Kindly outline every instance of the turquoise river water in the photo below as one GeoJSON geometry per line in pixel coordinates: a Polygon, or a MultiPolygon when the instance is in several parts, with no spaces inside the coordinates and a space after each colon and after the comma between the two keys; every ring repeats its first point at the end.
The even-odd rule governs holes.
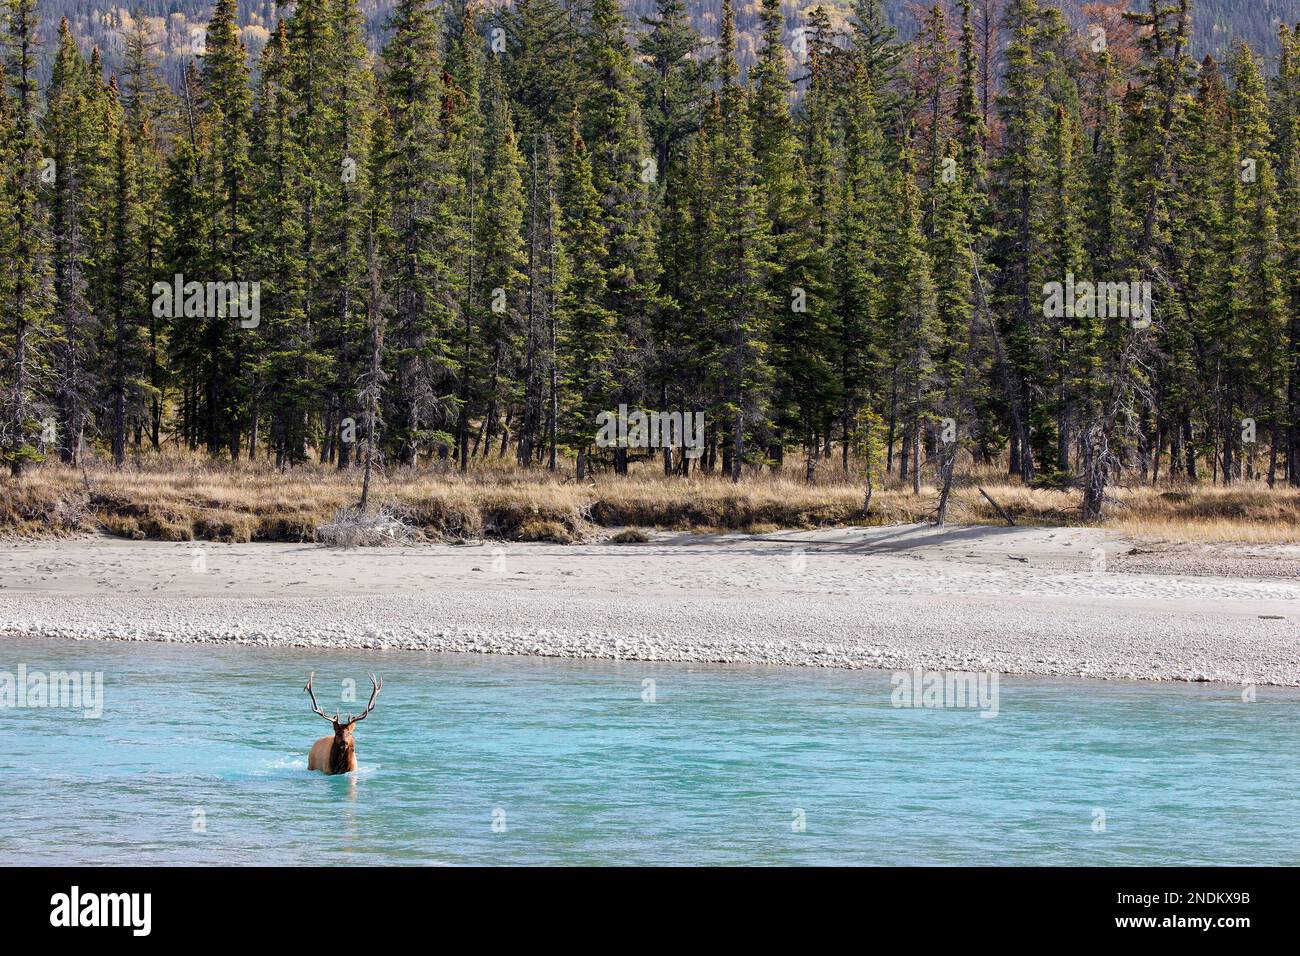
{"type": "Polygon", "coordinates": [[[70,671],[103,673],[102,717],[63,707],[11,706],[0,709],[0,860],[7,864],[474,864],[1297,864],[1300,855],[1300,691],[1264,687],[1249,702],[1241,687],[1001,678],[996,718],[975,708],[897,708],[890,673],[419,654],[0,639],[0,677],[70,671]],[[358,729],[359,772],[333,779],[306,771],[306,752],[328,726],[310,712],[302,684],[313,669],[321,706],[332,711],[349,676],[364,700],[371,668],[386,684],[375,711],[358,729]]]}

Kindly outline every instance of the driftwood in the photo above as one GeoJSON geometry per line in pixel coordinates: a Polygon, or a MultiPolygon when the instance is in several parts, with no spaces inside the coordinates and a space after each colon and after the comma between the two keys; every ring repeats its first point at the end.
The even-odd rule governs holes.
{"type": "Polygon", "coordinates": [[[992,498],[984,488],[980,487],[978,489],[982,495],[1005,521],[1010,526],[1015,526],[1015,522],[1011,516],[992,498]]]}

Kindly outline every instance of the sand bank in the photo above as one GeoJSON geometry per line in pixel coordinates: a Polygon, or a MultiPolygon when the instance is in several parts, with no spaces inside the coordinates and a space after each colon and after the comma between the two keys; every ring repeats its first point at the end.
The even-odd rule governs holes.
{"type": "Polygon", "coordinates": [[[1291,575],[1300,562],[1296,546],[1138,548],[1112,534],[1091,529],[908,526],[717,536],[659,534],[649,543],[428,545],[344,552],[315,545],[132,542],[104,537],[0,544],[0,635],[321,646],[810,666],[995,670],[1003,673],[1300,685],[1300,581],[1291,575]]]}

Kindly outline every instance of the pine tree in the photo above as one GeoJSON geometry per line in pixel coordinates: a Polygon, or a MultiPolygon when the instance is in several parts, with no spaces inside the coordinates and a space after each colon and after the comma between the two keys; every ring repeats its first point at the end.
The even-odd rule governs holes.
{"type": "Polygon", "coordinates": [[[1290,31],[1284,23],[1279,29],[1281,53],[1277,89],[1277,150],[1279,165],[1279,239],[1281,243],[1289,320],[1287,330],[1287,411],[1286,468],[1288,484],[1300,488],[1300,30],[1290,31]]]}
{"type": "Polygon", "coordinates": [[[558,403],[558,372],[556,362],[556,301],[564,280],[564,259],[560,232],[562,215],[558,206],[556,157],[549,134],[537,133],[528,138],[528,206],[525,226],[527,250],[526,322],[523,377],[524,381],[523,418],[517,446],[520,464],[529,468],[535,455],[546,452],[549,470],[557,468],[556,427],[558,403]]]}
{"type": "MultiPolygon", "coordinates": [[[[647,371],[643,390],[646,402],[657,402],[660,408],[689,408],[700,399],[694,364],[693,334],[697,326],[693,286],[698,264],[690,254],[693,221],[687,203],[691,178],[701,172],[691,161],[691,144],[704,122],[711,97],[709,85],[714,73],[714,61],[702,53],[706,44],[690,24],[683,0],[657,0],[654,15],[641,18],[648,29],[640,39],[642,107],[652,152],[652,166],[643,163],[643,170],[649,173],[652,196],[659,199],[655,239],[660,265],[659,295],[645,347],[647,371]]],[[[674,461],[673,449],[663,449],[665,473],[690,464],[686,457],[674,461]]]]}
{"type": "Polygon", "coordinates": [[[311,437],[310,424],[318,383],[325,372],[325,358],[315,350],[307,323],[304,197],[309,194],[301,181],[308,169],[295,131],[298,114],[297,93],[291,79],[287,24],[281,20],[264,49],[259,65],[259,87],[255,112],[253,153],[256,177],[257,229],[255,239],[257,270],[261,277],[264,350],[256,375],[265,395],[275,397],[267,414],[269,448],[274,452],[276,466],[280,469],[305,462],[311,437]]]}
{"type": "Polygon", "coordinates": [[[116,89],[114,85],[109,91],[114,105],[109,115],[113,154],[111,192],[106,211],[109,218],[108,247],[100,258],[95,284],[100,286],[106,332],[104,345],[106,405],[105,422],[109,432],[112,457],[118,468],[124,463],[129,430],[144,420],[148,348],[141,317],[145,314],[143,281],[140,272],[140,216],[131,132],[116,100],[116,89]]]}
{"type": "Polygon", "coordinates": [[[920,494],[923,435],[927,423],[933,415],[935,397],[934,356],[938,338],[936,296],[931,264],[922,227],[921,196],[914,179],[915,169],[910,149],[905,147],[900,155],[901,166],[893,177],[890,242],[892,265],[887,276],[886,307],[898,319],[899,390],[906,403],[904,473],[910,456],[913,494],[920,494]]]}
{"type": "MultiPolygon", "coordinates": [[[[169,242],[170,225],[164,209],[165,155],[175,130],[176,102],[174,94],[161,77],[156,45],[143,18],[136,18],[125,38],[124,64],[120,97],[131,140],[132,162],[136,175],[135,196],[140,212],[139,265],[145,285],[162,275],[163,259],[169,242]]],[[[147,391],[149,410],[147,424],[150,442],[155,451],[161,447],[163,419],[168,379],[165,363],[166,345],[163,322],[149,310],[147,317],[148,354],[147,391]]]]}
{"type": "Polygon", "coordinates": [[[807,87],[804,99],[804,115],[801,129],[803,140],[802,145],[817,246],[825,255],[831,245],[836,209],[837,147],[843,134],[836,126],[841,102],[841,52],[834,42],[834,35],[828,15],[823,7],[819,6],[809,12],[809,25],[805,32],[807,59],[807,87]]]}
{"type": "Polygon", "coordinates": [[[480,282],[485,294],[480,310],[480,329],[484,344],[483,411],[485,418],[485,453],[493,447],[499,415],[517,402],[518,384],[516,378],[522,345],[523,323],[528,276],[523,231],[523,215],[526,205],[523,190],[522,161],[515,135],[509,101],[498,68],[493,66],[490,72],[484,202],[479,224],[480,282]]]}
{"type": "Polygon", "coordinates": [[[98,211],[94,187],[97,171],[86,166],[94,151],[88,147],[102,131],[95,122],[93,79],[65,19],[60,24],[58,50],[46,95],[48,104],[42,128],[53,174],[47,201],[50,219],[54,304],[52,323],[57,332],[51,343],[54,357],[55,384],[53,389],[60,457],[66,463],[77,464],[87,430],[94,427],[93,412],[98,385],[95,381],[98,317],[93,313],[87,292],[92,256],[92,222],[98,211]]]}
{"type": "MultiPolygon", "coordinates": [[[[619,402],[635,403],[643,392],[645,368],[634,357],[649,337],[646,318],[657,307],[658,264],[650,202],[650,183],[658,176],[643,123],[633,69],[633,52],[624,35],[625,23],[617,0],[592,0],[589,22],[585,32],[580,60],[585,81],[580,101],[581,136],[589,151],[593,185],[598,194],[605,256],[602,266],[605,277],[602,305],[616,317],[618,344],[614,355],[618,363],[615,396],[619,402]]],[[[628,452],[620,447],[615,454],[617,472],[626,473],[628,452]]]]}
{"type": "Polygon", "coordinates": [[[1226,85],[1216,62],[1207,56],[1201,67],[1198,92],[1186,112],[1180,167],[1189,198],[1182,204],[1172,239],[1182,251],[1180,279],[1186,291],[1186,322],[1197,356],[1179,356],[1193,365],[1182,372],[1191,382],[1178,410],[1186,456],[1186,478],[1196,480],[1198,453],[1205,453],[1212,463],[1219,460],[1215,448],[1223,417],[1221,383],[1239,347],[1236,326],[1230,320],[1232,304],[1241,281],[1231,249],[1231,210],[1239,171],[1231,141],[1226,85]]]}
{"type": "Polygon", "coordinates": [[[886,219],[883,135],[876,118],[875,97],[865,67],[856,61],[846,84],[840,183],[836,205],[832,248],[833,302],[831,325],[837,367],[841,425],[846,436],[845,453],[850,444],[864,444],[869,436],[858,433],[865,419],[873,428],[879,415],[872,411],[864,420],[864,412],[885,403],[887,390],[885,381],[886,359],[893,337],[894,316],[884,309],[881,280],[887,255],[882,227],[886,219]]]}
{"type": "Polygon", "coordinates": [[[960,0],[961,26],[958,91],[955,113],[959,150],[957,158],[972,202],[972,220],[977,223],[981,220],[986,198],[986,161],[984,145],[988,133],[978,97],[978,80],[979,66],[976,49],[976,34],[971,0],[960,0]]]}
{"type": "Polygon", "coordinates": [[[564,161],[560,185],[561,206],[565,212],[564,232],[568,240],[566,255],[571,267],[558,301],[559,325],[558,361],[563,392],[560,429],[561,441],[576,453],[576,476],[579,481],[585,479],[590,447],[596,439],[596,415],[610,407],[616,384],[617,315],[604,305],[607,281],[604,266],[607,257],[606,236],[602,222],[599,194],[594,186],[591,162],[574,116],[564,161]]]}
{"type": "Polygon", "coordinates": [[[410,466],[425,444],[448,449],[452,443],[446,428],[456,417],[444,387],[452,363],[449,346],[459,288],[446,248],[448,183],[456,176],[448,161],[442,125],[443,85],[437,23],[427,0],[399,0],[393,8],[391,37],[384,50],[384,93],[393,132],[384,165],[392,199],[393,260],[386,270],[391,274],[393,314],[389,334],[396,369],[390,386],[394,393],[385,403],[389,410],[389,440],[397,445],[399,461],[410,466]]]}
{"type": "Polygon", "coordinates": [[[876,94],[878,119],[886,133],[886,143],[891,146],[900,143],[907,119],[913,110],[910,94],[899,89],[897,82],[906,52],[906,45],[899,42],[897,29],[890,24],[886,13],[884,0],[853,0],[850,41],[854,57],[865,74],[865,81],[876,94]]]}
{"type": "Polygon", "coordinates": [[[333,452],[340,469],[350,465],[352,442],[339,441],[344,422],[351,420],[354,426],[361,413],[357,396],[357,382],[370,357],[364,353],[370,326],[367,232],[369,184],[365,178],[370,166],[370,115],[374,93],[373,80],[366,69],[364,20],[356,0],[332,0],[327,16],[333,41],[328,70],[322,92],[327,108],[323,125],[322,165],[312,172],[322,177],[319,186],[319,240],[328,254],[320,269],[321,306],[316,348],[331,358],[324,412],[327,460],[333,452]]]}
{"type": "MultiPolygon", "coordinates": [[[[215,224],[210,214],[213,190],[204,162],[212,129],[200,108],[199,98],[201,82],[198,67],[192,60],[183,76],[180,94],[181,129],[168,162],[164,200],[167,218],[173,227],[164,250],[163,280],[188,273],[192,279],[210,260],[215,224]]],[[[206,324],[186,316],[183,307],[174,307],[170,315],[156,303],[153,314],[168,321],[162,323],[168,344],[168,359],[180,392],[179,425],[182,439],[188,449],[196,449],[214,427],[215,412],[208,414],[210,392],[207,386],[213,357],[206,340],[206,324]]]]}
{"type": "Polygon", "coordinates": [[[512,9],[503,7],[496,14],[494,29],[504,30],[506,82],[514,101],[517,126],[525,138],[548,131],[561,140],[566,140],[569,118],[578,98],[578,37],[574,24],[576,7],[558,0],[517,0],[512,9]]]}
{"type": "Polygon", "coordinates": [[[453,272],[459,276],[455,345],[457,389],[456,455],[462,473],[467,472],[470,456],[477,453],[488,425],[485,415],[486,367],[485,352],[490,352],[494,343],[485,340],[481,328],[490,287],[485,287],[483,252],[480,248],[482,208],[489,199],[486,186],[482,86],[482,58],[474,25],[472,6],[466,4],[458,20],[458,28],[448,37],[446,63],[443,73],[445,92],[442,114],[444,162],[454,171],[442,192],[446,217],[444,254],[453,272]],[[471,451],[469,440],[474,417],[480,417],[482,427],[471,451]]]}
{"type": "MultiPolygon", "coordinates": [[[[236,19],[236,0],[217,0],[207,32],[202,78],[202,101],[209,132],[207,151],[199,166],[208,179],[211,218],[210,245],[203,282],[249,281],[252,222],[250,146],[251,109],[250,74],[236,19]]],[[[204,438],[211,454],[225,446],[233,461],[240,457],[242,432],[249,423],[246,399],[249,393],[249,338],[231,316],[208,315],[203,318],[205,346],[209,354],[204,383],[207,418],[204,438]]]]}
{"type": "Polygon", "coordinates": [[[724,0],[720,53],[721,76],[720,117],[714,146],[712,200],[720,205],[709,242],[711,270],[709,305],[719,323],[721,348],[715,366],[724,400],[721,409],[731,429],[724,462],[733,482],[739,482],[747,453],[746,440],[752,425],[762,419],[771,381],[765,321],[774,305],[769,291],[770,235],[756,169],[748,98],[739,80],[735,56],[734,14],[730,0],[724,0]]]}
{"type": "Polygon", "coordinates": [[[285,23],[286,35],[282,43],[285,53],[284,80],[293,101],[292,130],[300,153],[302,173],[295,181],[302,194],[299,198],[305,282],[301,306],[309,337],[318,337],[320,325],[329,311],[322,272],[329,253],[320,247],[328,244],[323,218],[324,191],[342,175],[337,162],[331,168],[327,147],[332,129],[336,125],[333,100],[327,89],[335,62],[335,52],[339,45],[335,20],[330,11],[330,0],[300,0],[285,23]]]}
{"type": "Polygon", "coordinates": [[[26,463],[42,458],[35,444],[43,431],[39,422],[45,408],[38,390],[47,352],[48,322],[51,310],[48,225],[45,207],[41,201],[42,183],[42,146],[37,117],[36,63],[37,59],[35,0],[7,0],[4,9],[4,38],[8,48],[5,76],[11,99],[4,104],[3,140],[7,146],[1,209],[6,214],[0,241],[0,295],[4,304],[0,311],[0,350],[4,356],[0,376],[3,398],[0,402],[0,459],[8,464],[14,478],[22,475],[26,463]]]}
{"type": "MultiPolygon", "coordinates": [[[[1082,176],[1079,141],[1080,131],[1074,118],[1058,105],[1048,132],[1050,159],[1048,213],[1044,225],[1048,274],[1063,277],[1086,275],[1080,206],[1082,176]]],[[[1045,473],[1055,469],[1059,477],[1070,469],[1072,425],[1076,415],[1077,385],[1074,372],[1081,357],[1087,354],[1096,335],[1094,317],[1087,315],[1087,310],[1076,310],[1075,314],[1044,319],[1044,331],[1049,357],[1046,370],[1050,392],[1044,404],[1055,418],[1056,461],[1043,463],[1045,473]]]]}
{"type": "Polygon", "coordinates": [[[641,107],[655,162],[655,181],[661,183],[671,178],[674,160],[679,158],[680,148],[701,127],[709,100],[709,84],[713,77],[713,59],[703,56],[706,42],[691,25],[684,0],[655,0],[655,14],[641,18],[641,23],[649,29],[641,37],[637,50],[644,61],[640,66],[641,107]]]}
{"type": "Polygon", "coordinates": [[[1028,481],[1033,478],[1037,464],[1052,450],[1052,434],[1042,432],[1051,422],[1042,405],[1045,383],[1041,329],[1042,300],[1040,288],[1045,279],[1041,243],[1046,137],[1044,79],[1037,55],[1040,7],[1037,0],[1008,0],[1005,19],[1011,38],[1006,51],[1008,66],[997,108],[1004,127],[1002,155],[994,163],[995,201],[998,207],[997,238],[991,252],[1000,279],[998,299],[1006,326],[1004,336],[1014,377],[1009,381],[1007,398],[1012,420],[1010,471],[1028,481]]]}
{"type": "Polygon", "coordinates": [[[391,132],[386,105],[380,95],[374,104],[368,134],[370,146],[365,231],[367,274],[366,306],[367,322],[367,364],[359,379],[359,403],[365,417],[365,445],[362,457],[363,483],[359,508],[364,514],[368,506],[372,472],[380,458],[380,437],[383,427],[383,398],[390,375],[384,365],[386,334],[391,310],[390,283],[381,271],[383,261],[391,254],[393,235],[391,228],[391,210],[384,158],[391,149],[391,132]]]}
{"type": "MultiPolygon", "coordinates": [[[[1251,431],[1245,419],[1252,419],[1258,436],[1268,430],[1271,451],[1266,473],[1271,486],[1275,479],[1282,434],[1285,316],[1282,271],[1282,250],[1278,238],[1277,183],[1264,79],[1249,47],[1243,43],[1235,49],[1231,64],[1233,88],[1230,104],[1238,161],[1244,172],[1238,179],[1242,234],[1235,251],[1242,257],[1241,272],[1245,283],[1241,314],[1236,317],[1242,324],[1248,364],[1236,370],[1248,376],[1252,384],[1240,387],[1245,416],[1225,436],[1240,442],[1251,431]]],[[[1257,442],[1247,441],[1237,455],[1246,456],[1253,471],[1257,442]]]]}
{"type": "Polygon", "coordinates": [[[832,371],[827,361],[826,344],[828,338],[826,309],[827,263],[815,241],[816,237],[806,175],[790,111],[791,89],[782,41],[784,21],[779,0],[763,0],[760,17],[764,35],[758,61],[751,74],[752,91],[751,108],[756,182],[767,228],[768,296],[774,308],[761,335],[771,343],[770,360],[774,370],[771,410],[772,430],[767,455],[779,465],[786,434],[792,431],[802,436],[811,472],[822,449],[821,437],[829,445],[828,423],[832,416],[832,371]]]}
{"type": "Polygon", "coordinates": [[[975,336],[973,274],[974,256],[970,219],[970,185],[960,159],[961,147],[951,139],[941,158],[948,160],[933,187],[932,233],[927,248],[931,261],[935,294],[935,329],[932,356],[936,379],[936,411],[971,430],[975,420],[975,371],[972,367],[972,343],[975,336]]]}

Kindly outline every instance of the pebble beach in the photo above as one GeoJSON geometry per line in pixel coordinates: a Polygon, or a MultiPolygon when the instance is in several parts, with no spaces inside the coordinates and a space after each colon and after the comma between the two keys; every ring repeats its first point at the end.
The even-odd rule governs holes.
{"type": "Polygon", "coordinates": [[[101,537],[0,543],[0,641],[6,636],[236,644],[817,667],[994,671],[1007,674],[1300,686],[1300,549],[1288,545],[1144,547],[1096,529],[902,526],[748,535],[654,534],[647,543],[560,545],[487,542],[341,550],[314,544],[244,544],[140,542],[101,537]]]}

